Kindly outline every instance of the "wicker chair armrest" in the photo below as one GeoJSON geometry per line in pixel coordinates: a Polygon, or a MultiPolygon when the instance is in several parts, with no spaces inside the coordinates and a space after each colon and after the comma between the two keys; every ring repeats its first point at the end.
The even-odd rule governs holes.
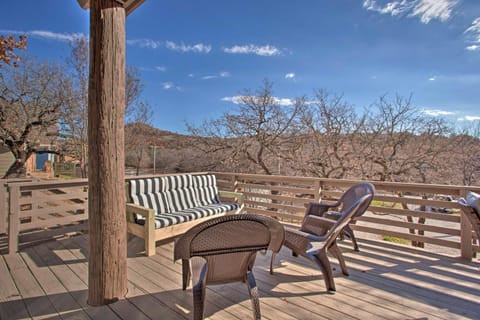
{"type": "Polygon", "coordinates": [[[330,204],[318,202],[311,202],[307,204],[306,203],[306,207],[305,216],[311,215],[316,216],[321,216],[329,210],[337,207],[341,204],[339,203],[330,204]]]}
{"type": "Polygon", "coordinates": [[[319,236],[306,232],[301,231],[296,229],[289,228],[285,228],[285,245],[291,249],[298,253],[306,252],[308,247],[311,242],[320,241],[324,240],[324,237],[319,236]]]}
{"type": "Polygon", "coordinates": [[[336,222],[337,221],[324,217],[320,217],[312,215],[307,215],[309,216],[306,216],[300,229],[300,231],[301,231],[313,234],[318,236],[322,236],[326,234],[326,233],[336,222]]]}

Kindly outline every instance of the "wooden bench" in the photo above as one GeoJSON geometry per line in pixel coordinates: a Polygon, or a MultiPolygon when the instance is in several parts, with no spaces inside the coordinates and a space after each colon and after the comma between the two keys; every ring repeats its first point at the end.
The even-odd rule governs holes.
{"type": "Polygon", "coordinates": [[[155,255],[155,241],[168,239],[182,234],[195,225],[202,222],[222,215],[239,213],[244,205],[242,195],[234,192],[223,192],[218,190],[215,176],[206,174],[196,175],[186,174],[182,175],[172,175],[147,178],[138,178],[127,180],[127,203],[126,207],[127,217],[127,231],[132,234],[145,240],[145,251],[147,256],[155,255]],[[238,202],[221,202],[221,195],[231,198],[236,198],[238,202]]]}

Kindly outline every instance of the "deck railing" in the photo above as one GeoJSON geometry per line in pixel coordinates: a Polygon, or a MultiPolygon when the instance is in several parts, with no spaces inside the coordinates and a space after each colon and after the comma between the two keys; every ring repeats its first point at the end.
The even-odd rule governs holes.
{"type": "MultiPolygon", "coordinates": [[[[367,214],[359,218],[357,224],[352,229],[371,234],[387,236],[406,240],[417,246],[429,244],[460,250],[462,257],[470,259],[480,250],[475,243],[475,236],[467,219],[461,214],[456,201],[447,201],[448,196],[454,199],[465,196],[468,191],[480,192],[480,187],[383,182],[374,181],[376,194],[367,214]]],[[[88,219],[87,179],[46,182],[11,182],[5,179],[0,190],[0,203],[8,204],[0,207],[0,234],[7,232],[9,252],[18,251],[18,238],[20,233],[32,229],[45,229],[78,222],[88,219]]],[[[303,216],[306,204],[311,201],[323,201],[332,202],[340,197],[344,190],[358,182],[353,180],[324,179],[320,178],[226,173],[214,172],[220,189],[244,193],[246,211],[269,215],[287,223],[299,223],[303,216]]]]}
{"type": "MultiPolygon", "coordinates": [[[[472,231],[471,225],[463,215],[455,199],[465,196],[468,191],[480,192],[480,187],[474,187],[409,183],[384,182],[372,181],[376,189],[376,194],[367,214],[359,218],[352,229],[371,234],[386,236],[401,241],[407,241],[417,246],[428,244],[449,248],[459,249],[462,257],[470,259],[479,251],[479,247],[475,243],[476,236],[472,231]]],[[[303,217],[305,209],[305,204],[311,201],[320,201],[333,202],[338,199],[345,190],[359,181],[302,177],[278,176],[225,173],[215,173],[219,184],[225,189],[244,193],[246,211],[273,216],[282,221],[294,223],[299,223],[303,217]]]]}

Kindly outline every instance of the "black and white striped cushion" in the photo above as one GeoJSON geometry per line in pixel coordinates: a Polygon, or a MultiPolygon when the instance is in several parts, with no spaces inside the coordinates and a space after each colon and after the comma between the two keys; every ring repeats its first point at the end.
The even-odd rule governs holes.
{"type": "Polygon", "coordinates": [[[158,178],[133,179],[129,181],[130,197],[133,203],[147,208],[154,209],[156,213],[167,213],[171,211],[168,201],[164,191],[165,187],[165,179],[162,177],[156,177],[158,178]]]}
{"type": "Polygon", "coordinates": [[[176,176],[166,176],[166,190],[165,194],[171,210],[171,212],[177,212],[198,206],[198,204],[194,188],[194,183],[191,175],[180,175],[176,176]]]}
{"type": "Polygon", "coordinates": [[[205,206],[211,204],[216,204],[220,203],[218,193],[218,189],[216,185],[216,179],[215,175],[198,175],[193,177],[195,184],[195,189],[197,200],[199,206],[205,206]]]}
{"type": "MultiPolygon", "coordinates": [[[[237,204],[231,203],[233,204],[213,204],[203,207],[198,207],[185,210],[178,212],[162,214],[157,214],[155,217],[155,228],[157,229],[169,226],[202,218],[234,210],[238,208],[237,204]]],[[[139,219],[137,222],[142,225],[146,222],[142,219],[139,219]]]]}

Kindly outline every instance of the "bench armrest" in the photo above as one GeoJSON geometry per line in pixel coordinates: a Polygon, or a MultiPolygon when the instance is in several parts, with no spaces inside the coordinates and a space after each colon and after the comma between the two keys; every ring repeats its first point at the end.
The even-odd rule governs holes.
{"type": "Polygon", "coordinates": [[[238,213],[242,211],[244,206],[244,197],[243,193],[230,191],[219,190],[218,193],[220,197],[230,198],[234,198],[236,203],[240,204],[239,205],[239,209],[237,211],[238,213]]]}
{"type": "Polygon", "coordinates": [[[132,222],[134,222],[134,214],[136,214],[140,215],[144,217],[146,221],[150,219],[150,218],[153,219],[155,215],[155,211],[152,209],[147,208],[136,204],[130,203],[126,203],[126,205],[127,221],[132,222]]]}

